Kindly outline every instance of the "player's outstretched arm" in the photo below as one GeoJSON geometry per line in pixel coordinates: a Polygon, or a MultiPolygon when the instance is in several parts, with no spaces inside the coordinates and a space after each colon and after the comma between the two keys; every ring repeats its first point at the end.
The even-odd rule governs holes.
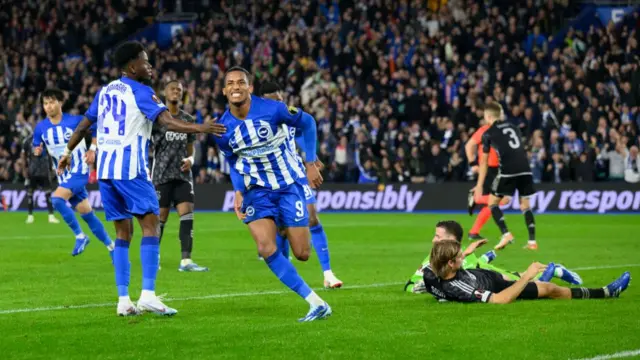
{"type": "Polygon", "coordinates": [[[531,264],[525,273],[512,285],[500,292],[492,294],[489,299],[489,303],[498,304],[505,304],[513,302],[522,292],[525,288],[528,283],[539,273],[546,269],[546,265],[537,262],[531,264]]]}
{"type": "Polygon", "coordinates": [[[78,125],[68,141],[67,146],[64,150],[59,162],[57,171],[60,176],[70,165],[70,154],[76,147],[86,136],[92,124],[92,123],[89,119],[85,117],[78,125]]]}
{"type": "Polygon", "coordinates": [[[168,111],[164,111],[159,114],[157,120],[161,125],[166,127],[170,131],[181,133],[205,133],[212,134],[216,136],[222,136],[226,131],[226,127],[223,125],[216,122],[216,119],[204,122],[203,124],[195,124],[177,120],[172,117],[168,111]]]}

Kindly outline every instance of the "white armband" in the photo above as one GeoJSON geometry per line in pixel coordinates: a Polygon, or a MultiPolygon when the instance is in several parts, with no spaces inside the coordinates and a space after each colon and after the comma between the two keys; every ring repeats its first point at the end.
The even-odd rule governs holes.
{"type": "Polygon", "coordinates": [[[97,149],[97,145],[92,143],[89,149],[90,150],[95,152],[97,149]]]}
{"type": "Polygon", "coordinates": [[[71,152],[71,150],[66,147],[65,148],[63,151],[62,156],[65,157],[69,156],[71,152]]]}
{"type": "Polygon", "coordinates": [[[193,155],[191,156],[190,156],[186,158],[183,159],[183,161],[189,160],[192,165],[194,164],[194,159],[193,155]]]}

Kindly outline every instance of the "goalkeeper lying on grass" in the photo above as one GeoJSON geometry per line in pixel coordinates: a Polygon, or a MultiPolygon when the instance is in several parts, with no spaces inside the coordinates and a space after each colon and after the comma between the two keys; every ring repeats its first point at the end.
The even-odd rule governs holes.
{"type": "MultiPolygon", "coordinates": [[[[470,244],[463,252],[464,258],[462,266],[463,269],[474,269],[478,268],[490,270],[497,272],[505,276],[512,281],[516,281],[521,278],[519,272],[511,272],[491,265],[490,262],[495,259],[496,255],[495,251],[489,251],[478,258],[474,253],[477,248],[485,244],[487,240],[478,240],[470,244]]],[[[434,243],[445,240],[454,240],[460,243],[463,235],[463,230],[460,224],[452,220],[447,221],[442,221],[436,224],[435,234],[432,243],[434,243]]],[[[427,256],[405,286],[404,291],[412,293],[427,293],[424,283],[423,276],[423,268],[429,264],[430,258],[431,257],[427,256]]],[[[569,270],[560,264],[556,264],[555,269],[551,275],[571,284],[578,285],[582,284],[582,278],[576,273],[569,270]]],[[[549,282],[552,278],[540,278],[545,274],[541,273],[536,276],[534,280],[545,281],[549,282]]]]}

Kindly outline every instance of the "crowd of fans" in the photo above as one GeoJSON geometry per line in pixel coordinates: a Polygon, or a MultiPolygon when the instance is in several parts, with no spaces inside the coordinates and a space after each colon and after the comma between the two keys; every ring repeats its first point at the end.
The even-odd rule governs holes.
{"type": "MultiPolygon", "coordinates": [[[[527,144],[535,182],[614,180],[638,181],[640,133],[640,58],[638,25],[593,27],[588,32],[569,31],[560,47],[553,48],[550,40],[574,10],[561,1],[419,1],[415,0],[307,1],[255,1],[215,2],[200,11],[196,27],[176,36],[170,49],[159,49],[155,43],[145,42],[149,57],[157,72],[154,86],[159,92],[168,79],[180,79],[185,85],[184,108],[202,121],[222,114],[226,101],[222,93],[222,77],[226,69],[238,64],[252,71],[256,93],[264,80],[277,80],[286,91],[288,104],[300,106],[317,119],[319,139],[318,156],[326,165],[325,180],[336,182],[416,182],[468,181],[474,178],[464,152],[464,144],[481,124],[483,104],[497,100],[504,106],[507,119],[519,126],[527,144]]],[[[149,14],[147,0],[131,5],[110,1],[94,9],[82,0],[63,1],[24,1],[0,11],[2,34],[0,80],[0,181],[21,181],[19,142],[43,116],[37,95],[44,87],[56,86],[68,92],[66,111],[82,114],[101,85],[120,75],[105,59],[106,44],[140,25],[141,14],[149,14]]],[[[228,166],[205,135],[200,135],[196,145],[196,182],[203,183],[227,181],[228,166]]]]}

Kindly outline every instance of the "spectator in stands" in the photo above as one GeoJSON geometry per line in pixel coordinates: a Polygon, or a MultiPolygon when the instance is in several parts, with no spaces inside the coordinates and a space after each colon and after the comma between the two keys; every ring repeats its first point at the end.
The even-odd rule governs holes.
{"type": "Polygon", "coordinates": [[[625,176],[624,174],[625,181],[632,183],[636,183],[640,182],[640,155],[638,150],[638,146],[633,145],[629,150],[625,159],[625,176]]]}
{"type": "MultiPolygon", "coordinates": [[[[551,40],[573,10],[553,1],[532,2],[452,0],[439,9],[427,9],[427,2],[375,1],[351,2],[323,1],[304,4],[270,0],[247,2],[214,2],[208,7],[191,2],[180,5],[166,2],[165,7],[190,9],[199,13],[195,27],[176,36],[168,50],[145,40],[150,60],[159,71],[154,87],[172,78],[185,82],[184,106],[200,121],[221,115],[226,105],[221,86],[223,71],[237,64],[252,70],[257,86],[264,80],[276,80],[287,91],[289,104],[303,107],[318,120],[319,156],[326,165],[325,180],[342,182],[375,181],[425,182],[469,180],[462,145],[479,126],[484,102],[499,101],[506,110],[507,119],[517,124],[528,141],[533,172],[538,172],[537,181],[585,181],[587,173],[603,178],[624,178],[626,149],[639,145],[640,56],[637,30],[630,27],[593,27],[588,32],[570,31],[559,41],[551,40]],[[625,147],[620,162],[617,147],[625,147]]],[[[64,111],[83,113],[100,85],[120,74],[108,64],[109,49],[124,36],[134,33],[154,9],[150,2],[136,2],[137,7],[122,1],[97,2],[45,0],[1,7],[0,80],[0,165],[10,181],[16,177],[10,148],[44,116],[37,95],[46,86],[59,86],[68,92],[64,111]]],[[[217,182],[226,180],[225,159],[209,160],[211,142],[205,137],[199,139],[194,167],[198,182],[217,182]]]]}

